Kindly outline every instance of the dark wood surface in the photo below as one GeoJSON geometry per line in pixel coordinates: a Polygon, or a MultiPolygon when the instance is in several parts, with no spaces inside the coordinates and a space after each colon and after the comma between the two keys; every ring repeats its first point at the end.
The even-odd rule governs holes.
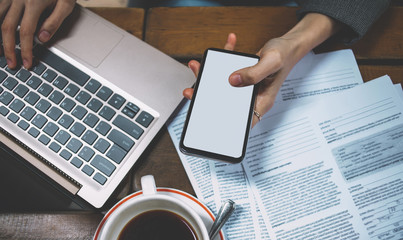
{"type": "MultiPolygon", "coordinates": [[[[148,43],[183,62],[193,58],[199,59],[206,47],[222,47],[229,32],[235,32],[238,36],[237,50],[254,53],[270,38],[279,36],[296,23],[295,8],[285,7],[227,7],[223,8],[211,7],[196,7],[192,8],[157,8],[151,9],[145,14],[143,9],[96,8],[91,10],[110,20],[119,26],[139,37],[143,37],[148,43]],[[143,19],[146,15],[145,25],[143,19]]],[[[7,213],[0,214],[0,239],[91,239],[99,222],[102,218],[102,213],[74,212],[38,212],[33,209],[33,212],[7,213]]],[[[351,47],[355,53],[363,79],[367,81],[385,74],[389,74],[394,82],[403,82],[403,30],[401,26],[403,19],[403,9],[399,7],[392,7],[373,27],[366,37],[351,47]]],[[[133,169],[132,176],[134,184],[129,192],[138,190],[140,177],[147,174],[155,175],[157,186],[177,188],[193,194],[193,190],[174,147],[166,128],[164,128],[136,164],[133,169]]],[[[319,47],[316,51],[328,51],[350,47],[329,41],[319,47]]]]}
{"type": "MultiPolygon", "coordinates": [[[[172,8],[161,7],[149,10],[147,15],[145,40],[162,51],[179,59],[185,59],[189,57],[200,58],[204,50],[209,47],[222,47],[229,32],[237,33],[238,39],[236,50],[252,53],[257,52],[265,42],[272,38],[281,36],[297,23],[296,7],[204,7],[188,8],[184,7],[172,8]]],[[[395,6],[384,13],[359,43],[351,46],[357,59],[401,59],[403,55],[403,32],[396,29],[403,23],[403,8],[395,6]]],[[[334,41],[328,41],[316,50],[321,51],[326,51],[346,48],[347,47],[334,41]]]]}

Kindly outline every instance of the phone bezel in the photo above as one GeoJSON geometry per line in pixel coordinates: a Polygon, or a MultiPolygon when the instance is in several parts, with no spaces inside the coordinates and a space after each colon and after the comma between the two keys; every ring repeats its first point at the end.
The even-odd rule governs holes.
{"type": "Polygon", "coordinates": [[[216,51],[231,54],[239,55],[248,57],[255,58],[259,61],[260,57],[256,55],[234,51],[216,48],[209,48],[205,50],[202,60],[199,72],[197,79],[195,83],[193,97],[190,103],[183,129],[180,141],[180,151],[185,154],[209,159],[220,160],[231,163],[238,163],[242,161],[245,156],[249,134],[251,127],[253,112],[255,104],[255,100],[257,93],[258,89],[257,84],[253,85],[253,90],[251,95],[251,99],[249,108],[249,112],[248,121],[247,121],[241,156],[239,157],[234,157],[230,156],[189,147],[184,145],[184,140],[187,130],[188,125],[193,108],[194,102],[197,94],[207,55],[208,51],[216,51]]]}

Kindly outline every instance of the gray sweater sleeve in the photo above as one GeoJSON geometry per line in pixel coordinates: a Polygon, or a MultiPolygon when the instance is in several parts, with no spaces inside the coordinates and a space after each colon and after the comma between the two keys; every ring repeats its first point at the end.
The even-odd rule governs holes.
{"type": "Polygon", "coordinates": [[[298,17],[301,18],[306,14],[312,12],[320,13],[328,16],[342,23],[348,27],[347,30],[342,32],[343,41],[347,44],[352,44],[363,36],[367,32],[370,27],[387,8],[391,0],[299,0],[300,9],[297,12],[298,17]]]}

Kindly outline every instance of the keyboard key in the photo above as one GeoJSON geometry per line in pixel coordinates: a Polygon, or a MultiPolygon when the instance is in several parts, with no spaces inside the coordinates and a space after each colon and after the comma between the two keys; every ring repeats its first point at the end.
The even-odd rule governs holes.
{"type": "Polygon", "coordinates": [[[59,155],[66,160],[69,160],[72,156],[72,154],[68,151],[64,149],[60,152],[60,153],[59,155]]]}
{"type": "Polygon", "coordinates": [[[33,92],[29,92],[27,96],[23,99],[27,102],[32,105],[33,105],[38,101],[40,97],[37,93],[33,92]]]}
{"type": "Polygon", "coordinates": [[[82,134],[86,129],[86,127],[82,124],[78,122],[76,122],[76,124],[75,122],[71,128],[70,127],[70,132],[74,134],[78,137],[80,137],[82,134]]]}
{"type": "Polygon", "coordinates": [[[49,146],[50,149],[56,153],[58,153],[60,151],[61,147],[60,145],[55,142],[52,142],[49,146]]]}
{"type": "Polygon", "coordinates": [[[65,114],[60,118],[61,119],[57,122],[65,128],[68,129],[74,121],[74,119],[70,116],[65,114]]]}
{"type": "Polygon", "coordinates": [[[61,104],[60,103],[61,108],[62,108],[68,112],[69,112],[73,109],[76,104],[73,100],[69,98],[65,98],[61,104]]]}
{"type": "Polygon", "coordinates": [[[40,129],[46,124],[47,120],[45,117],[39,114],[37,114],[32,121],[32,125],[33,124],[38,128],[40,129]]]}
{"type": "Polygon", "coordinates": [[[14,96],[10,93],[5,91],[5,92],[2,93],[2,95],[0,95],[0,102],[4,104],[4,105],[8,105],[14,98],[14,96]]]}
{"type": "Polygon", "coordinates": [[[95,181],[102,185],[104,185],[107,180],[106,177],[105,177],[99,173],[96,173],[93,178],[95,181]]]}
{"type": "Polygon", "coordinates": [[[131,136],[136,139],[139,139],[143,133],[145,131],[136,124],[134,123],[130,120],[120,115],[118,115],[113,122],[113,124],[131,136]]]}
{"type": "Polygon", "coordinates": [[[103,157],[97,154],[91,162],[92,163],[90,164],[103,173],[107,176],[111,176],[114,171],[116,168],[110,161],[103,157]]]}
{"type": "Polygon", "coordinates": [[[107,123],[103,121],[102,121],[97,125],[96,130],[98,132],[104,136],[108,133],[111,128],[111,126],[107,123]]]}
{"type": "Polygon", "coordinates": [[[82,140],[89,144],[90,145],[92,145],[98,137],[98,135],[92,131],[91,130],[87,130],[85,134],[83,135],[82,140]]]}
{"type": "Polygon", "coordinates": [[[72,112],[72,115],[77,118],[81,120],[87,113],[87,110],[81,106],[77,106],[72,112]]]}
{"type": "Polygon", "coordinates": [[[51,92],[53,91],[53,87],[50,87],[52,86],[46,83],[43,83],[38,89],[37,91],[42,95],[45,97],[48,97],[51,92]]]}
{"type": "Polygon", "coordinates": [[[12,77],[9,77],[3,82],[3,86],[9,90],[12,91],[18,83],[18,81],[12,77]]]}
{"type": "Polygon", "coordinates": [[[36,113],[36,111],[32,108],[28,106],[21,112],[21,114],[20,115],[25,119],[28,121],[30,121],[36,113]]]}
{"type": "Polygon", "coordinates": [[[14,90],[13,93],[20,97],[21,98],[22,98],[27,94],[29,90],[28,87],[24,86],[26,85],[19,84],[14,90]]]}
{"type": "Polygon", "coordinates": [[[49,113],[45,114],[52,119],[52,120],[57,121],[57,120],[62,114],[62,110],[61,110],[58,108],[54,106],[47,112],[49,113]]]}
{"type": "Polygon", "coordinates": [[[80,168],[82,166],[83,162],[79,159],[76,157],[75,157],[71,160],[71,164],[78,168],[80,168]]]}
{"type": "Polygon", "coordinates": [[[123,149],[116,145],[113,145],[106,155],[109,158],[115,162],[115,163],[120,164],[123,159],[126,155],[127,152],[123,150],[123,149]]]}
{"type": "Polygon", "coordinates": [[[105,153],[108,148],[110,147],[110,143],[107,141],[101,138],[95,143],[94,148],[96,149],[102,153],[105,153]]]}
{"type": "Polygon", "coordinates": [[[6,116],[9,112],[9,111],[6,107],[2,106],[0,106],[0,113],[1,115],[6,116]]]}
{"type": "Polygon", "coordinates": [[[53,85],[60,89],[61,90],[63,90],[66,85],[67,85],[68,81],[68,80],[61,76],[58,76],[54,82],[53,81],[53,85]]]}
{"type": "Polygon", "coordinates": [[[44,113],[49,109],[51,105],[50,102],[44,99],[42,99],[36,104],[35,108],[42,112],[43,113],[44,113]]]}
{"type": "Polygon", "coordinates": [[[47,69],[43,75],[42,74],[42,78],[49,82],[51,82],[56,78],[57,74],[56,72],[50,69],[47,69]]]}
{"type": "Polygon", "coordinates": [[[25,107],[25,103],[22,101],[18,99],[15,99],[10,105],[10,109],[11,109],[17,113],[18,113],[25,107]]]}
{"type": "Polygon", "coordinates": [[[41,80],[37,77],[36,76],[32,76],[27,82],[27,85],[34,89],[36,89],[41,85],[42,81],[43,80],[41,80]]]}
{"type": "Polygon", "coordinates": [[[99,119],[97,116],[91,113],[89,113],[86,118],[85,118],[83,122],[92,128],[98,123],[99,119]]]}
{"type": "Polygon", "coordinates": [[[47,145],[50,141],[50,137],[49,139],[46,135],[42,134],[38,139],[39,141],[45,145],[47,145]]]}
{"type": "Polygon", "coordinates": [[[32,126],[28,132],[29,134],[35,138],[40,134],[40,131],[33,127],[32,126]]]}
{"type": "Polygon", "coordinates": [[[19,117],[13,113],[10,113],[10,115],[8,115],[7,119],[14,123],[18,122],[19,119],[20,121],[20,117],[19,117]]]}
{"type": "Polygon", "coordinates": [[[109,121],[112,119],[116,112],[111,108],[107,106],[104,106],[99,113],[99,115],[109,121]]]}
{"type": "Polygon", "coordinates": [[[98,90],[101,85],[97,80],[93,79],[91,79],[85,87],[85,89],[86,89],[92,93],[94,93],[98,90]]]}
{"type": "Polygon", "coordinates": [[[69,133],[63,130],[60,131],[56,134],[55,139],[56,141],[63,145],[65,145],[70,138],[72,136],[69,133]]]}
{"type": "Polygon", "coordinates": [[[86,146],[79,152],[79,154],[78,155],[84,160],[87,162],[92,158],[95,153],[92,149],[86,146]]]}
{"type": "Polygon", "coordinates": [[[44,127],[43,131],[51,137],[53,137],[55,134],[59,129],[59,127],[55,124],[51,122],[50,122],[44,127]]]}
{"type": "Polygon", "coordinates": [[[7,62],[5,56],[0,56],[0,67],[1,67],[3,68],[7,66],[7,62]]]}
{"type": "Polygon", "coordinates": [[[95,95],[104,101],[106,101],[112,94],[113,93],[112,90],[105,86],[104,86],[98,91],[99,92],[95,95]]]}
{"type": "Polygon", "coordinates": [[[53,103],[58,104],[64,99],[64,94],[56,90],[54,91],[50,94],[49,98],[53,103]]]}
{"type": "Polygon", "coordinates": [[[0,92],[1,94],[4,90],[0,85],[0,92]]]}
{"type": "Polygon", "coordinates": [[[84,91],[80,91],[78,95],[77,95],[75,99],[79,102],[84,105],[86,105],[89,100],[91,97],[92,96],[88,93],[84,91]]]}
{"type": "Polygon", "coordinates": [[[31,73],[27,70],[23,68],[17,73],[16,77],[23,82],[26,82],[31,75],[31,73]]]}
{"type": "Polygon", "coordinates": [[[5,68],[7,72],[8,72],[13,75],[15,75],[18,71],[20,68],[18,65],[15,69],[11,69],[8,67],[5,68]]]}
{"type": "Polygon", "coordinates": [[[77,153],[82,146],[83,144],[78,139],[74,138],[72,138],[67,145],[67,148],[72,151],[72,152],[77,153]]]}
{"type": "Polygon", "coordinates": [[[19,118],[16,114],[12,113],[10,113],[7,118],[9,120],[14,123],[16,123],[19,119],[19,118]]]}
{"type": "Polygon", "coordinates": [[[132,147],[135,144],[133,140],[132,140],[124,134],[115,129],[113,129],[107,138],[128,152],[132,147]]]}
{"type": "Polygon", "coordinates": [[[7,76],[8,78],[8,74],[2,70],[0,70],[0,83],[2,83],[7,76]]]}
{"type": "Polygon", "coordinates": [[[88,103],[87,107],[93,111],[95,112],[99,112],[98,111],[102,106],[102,102],[94,98],[88,103]]]}
{"type": "Polygon", "coordinates": [[[30,126],[29,123],[25,122],[27,121],[21,120],[18,124],[19,127],[24,130],[27,130],[29,127],[30,126]]]}
{"type": "Polygon", "coordinates": [[[94,172],[95,170],[91,167],[87,165],[86,165],[82,168],[82,172],[83,172],[89,176],[91,176],[94,172]]]}
{"type": "Polygon", "coordinates": [[[79,89],[79,87],[73,84],[69,84],[65,89],[64,92],[70,96],[73,97],[78,93],[79,89]]]}
{"type": "Polygon", "coordinates": [[[123,113],[127,116],[131,118],[135,118],[134,117],[138,112],[140,109],[136,106],[138,108],[131,108],[127,106],[125,106],[122,111],[122,113],[123,113]]]}
{"type": "Polygon", "coordinates": [[[110,100],[108,102],[111,106],[119,110],[126,100],[121,96],[117,94],[114,94],[110,100]]]}
{"type": "Polygon", "coordinates": [[[43,64],[39,62],[40,63],[38,63],[32,67],[32,71],[39,75],[40,75],[46,70],[46,66],[43,64]]]}
{"type": "Polygon", "coordinates": [[[138,117],[137,116],[136,122],[143,126],[143,127],[147,128],[154,119],[154,117],[150,114],[148,112],[142,111],[138,117]]]}
{"type": "Polygon", "coordinates": [[[39,59],[40,59],[45,63],[49,65],[64,75],[68,78],[71,79],[79,85],[84,86],[89,79],[89,75],[88,75],[69,63],[53,53],[45,47],[38,44],[38,45],[35,46],[34,51],[34,56],[35,56],[39,59]]]}

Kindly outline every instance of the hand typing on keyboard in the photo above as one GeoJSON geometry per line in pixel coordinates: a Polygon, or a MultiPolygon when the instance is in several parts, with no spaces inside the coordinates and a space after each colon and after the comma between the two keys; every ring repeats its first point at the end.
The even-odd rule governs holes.
{"type": "Polygon", "coordinates": [[[20,58],[16,54],[15,49],[15,45],[20,39],[21,53],[21,58],[23,66],[28,70],[32,65],[32,60],[33,56],[32,52],[34,36],[36,29],[39,29],[37,33],[38,39],[42,42],[47,42],[57,30],[63,21],[72,11],[75,4],[75,0],[5,0],[0,2],[0,16],[4,17],[1,25],[4,54],[6,58],[8,67],[12,69],[18,66],[17,58],[20,58]],[[37,27],[39,20],[42,14],[50,10],[50,14],[43,22],[41,26],[37,27]],[[19,24],[20,26],[19,36],[16,36],[16,31],[19,24]]]}

